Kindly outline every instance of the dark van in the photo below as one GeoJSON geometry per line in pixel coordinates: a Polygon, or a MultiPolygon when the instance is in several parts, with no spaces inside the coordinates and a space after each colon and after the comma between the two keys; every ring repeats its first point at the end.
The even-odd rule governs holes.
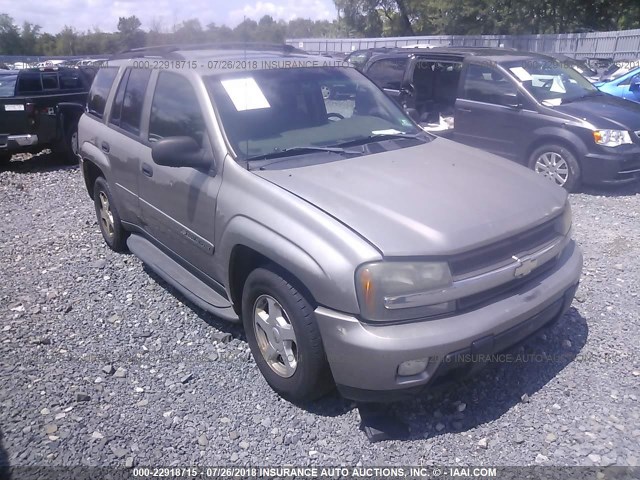
{"type": "Polygon", "coordinates": [[[389,95],[397,100],[425,129],[516,161],[525,165],[570,191],[575,190],[581,183],[590,184],[622,183],[637,180],[640,176],[640,106],[601,92],[573,68],[549,56],[504,49],[470,48],[437,48],[427,51],[395,51],[373,56],[363,71],[389,95]]]}

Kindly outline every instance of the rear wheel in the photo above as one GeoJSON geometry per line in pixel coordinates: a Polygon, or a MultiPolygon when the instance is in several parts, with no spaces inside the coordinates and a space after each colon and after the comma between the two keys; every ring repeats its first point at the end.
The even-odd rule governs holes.
{"type": "Polygon", "coordinates": [[[109,188],[107,183],[104,177],[98,177],[95,182],[94,187],[94,202],[97,219],[104,240],[111,249],[117,252],[121,252],[126,251],[126,239],[128,234],[122,225],[109,188]]]}
{"type": "Polygon", "coordinates": [[[272,267],[270,268],[259,268],[250,273],[245,283],[242,301],[242,318],[248,342],[259,369],[271,387],[283,397],[295,402],[313,400],[326,394],[332,387],[333,383],[312,306],[302,293],[287,279],[287,275],[272,267]]]}
{"type": "Polygon", "coordinates": [[[78,133],[77,123],[74,122],[71,126],[70,125],[65,133],[63,154],[65,163],[72,165],[78,164],[79,158],[78,133]]]}
{"type": "Polygon", "coordinates": [[[581,170],[578,162],[573,153],[563,146],[555,144],[548,144],[540,147],[533,151],[529,159],[529,167],[539,174],[569,191],[575,191],[580,185],[581,170]]]}

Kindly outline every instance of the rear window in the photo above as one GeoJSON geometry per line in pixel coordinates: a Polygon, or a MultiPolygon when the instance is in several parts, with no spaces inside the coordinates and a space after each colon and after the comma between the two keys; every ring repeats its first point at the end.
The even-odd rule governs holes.
{"type": "Polygon", "coordinates": [[[59,78],[60,85],[60,89],[65,90],[72,90],[81,89],[83,85],[81,81],[79,72],[66,72],[61,74],[59,78]]]}
{"type": "Polygon", "coordinates": [[[97,117],[101,118],[103,117],[106,104],[106,101],[118,71],[118,67],[106,67],[99,70],[93,82],[89,96],[87,106],[87,112],[97,117]]]}
{"type": "Polygon", "coordinates": [[[56,90],[59,88],[58,83],[58,75],[55,73],[51,74],[43,74],[42,77],[42,85],[44,90],[56,90]]]}
{"type": "Polygon", "coordinates": [[[42,88],[41,77],[39,73],[26,73],[28,74],[19,75],[18,82],[18,92],[41,92],[42,88]]]}

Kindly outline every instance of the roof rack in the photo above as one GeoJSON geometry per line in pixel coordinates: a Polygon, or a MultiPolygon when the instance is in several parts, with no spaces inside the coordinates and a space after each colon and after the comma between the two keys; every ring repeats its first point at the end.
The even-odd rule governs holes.
{"type": "Polygon", "coordinates": [[[278,51],[284,53],[308,53],[289,44],[266,43],[258,42],[221,42],[219,43],[187,44],[171,44],[136,48],[132,49],[124,50],[112,56],[111,59],[121,59],[147,57],[174,57],[180,55],[175,53],[179,51],[210,50],[237,50],[260,51],[278,51]]]}

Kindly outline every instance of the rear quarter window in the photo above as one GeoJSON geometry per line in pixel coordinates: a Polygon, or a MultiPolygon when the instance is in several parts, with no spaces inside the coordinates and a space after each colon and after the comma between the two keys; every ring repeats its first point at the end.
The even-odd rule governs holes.
{"type": "Polygon", "coordinates": [[[16,82],[17,78],[17,75],[0,75],[0,97],[10,97],[14,95],[16,82]]]}
{"type": "Polygon", "coordinates": [[[87,106],[87,113],[88,113],[102,119],[104,114],[107,98],[118,72],[118,67],[106,67],[99,70],[94,79],[89,95],[87,106]]]}

